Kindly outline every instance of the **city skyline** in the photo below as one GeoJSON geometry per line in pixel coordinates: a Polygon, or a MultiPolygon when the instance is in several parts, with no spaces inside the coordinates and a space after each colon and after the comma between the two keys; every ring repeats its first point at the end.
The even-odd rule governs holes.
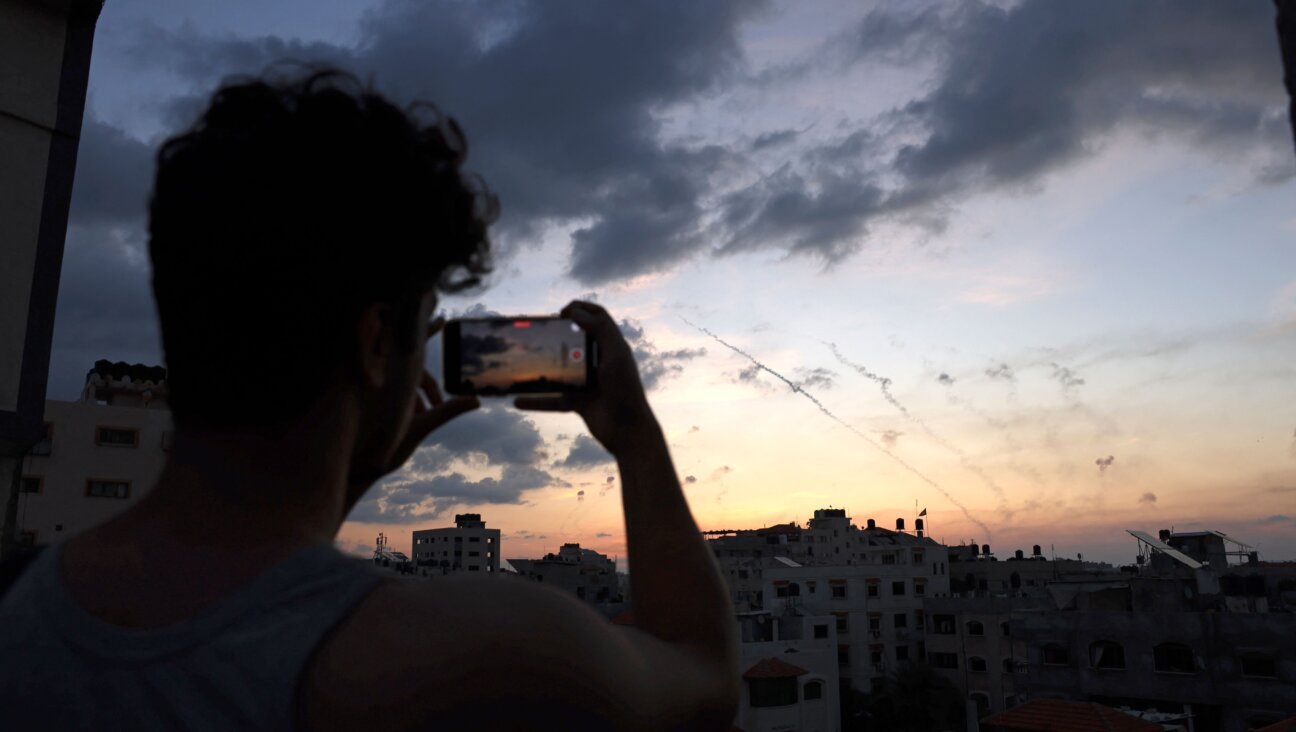
{"type": "MultiPolygon", "coordinates": [[[[830,504],[885,527],[926,507],[933,538],[952,545],[972,538],[1002,553],[1055,543],[1059,555],[1129,564],[1136,548],[1124,529],[1218,529],[1256,546],[1266,559],[1296,559],[1296,308],[1292,152],[1270,3],[1017,3],[901,4],[814,7],[786,3],[639,7],[369,3],[199,4],[112,0],[99,21],[58,309],[49,398],[73,400],[97,358],[162,363],[148,286],[144,218],[153,149],[186,123],[223,75],[256,72],[278,58],[326,60],[354,69],[400,100],[430,99],[461,122],[470,144],[469,165],[501,194],[499,270],[485,290],[442,302],[447,314],[555,312],[572,297],[594,297],[624,322],[700,529],[747,529],[805,519],[830,504]]],[[[494,400],[435,434],[405,468],[372,489],[339,534],[348,549],[452,522],[454,513],[479,512],[526,556],[539,556],[568,541],[625,559],[615,466],[574,416],[520,413],[494,400]]]]}

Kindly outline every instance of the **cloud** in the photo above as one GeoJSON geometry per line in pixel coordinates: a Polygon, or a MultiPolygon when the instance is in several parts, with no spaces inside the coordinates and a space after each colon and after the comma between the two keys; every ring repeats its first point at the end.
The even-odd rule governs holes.
{"type": "MultiPolygon", "coordinates": [[[[1095,464],[1098,466],[1100,473],[1104,473],[1115,461],[1115,457],[1110,455],[1105,458],[1099,458],[1095,460],[1095,464]]],[[[1145,494],[1145,497],[1149,494],[1145,494]]]]}
{"type": "Polygon", "coordinates": [[[723,477],[734,471],[734,469],[728,465],[724,465],[714,470],[710,477],[711,480],[715,480],[723,477]]]}
{"type": "Polygon", "coordinates": [[[795,370],[799,377],[798,384],[803,388],[816,388],[831,389],[835,384],[836,373],[828,369],[820,367],[813,368],[799,368],[795,370]]]}
{"type": "Polygon", "coordinates": [[[1139,498],[1139,503],[1142,504],[1155,505],[1157,501],[1157,497],[1155,493],[1150,492],[1146,492],[1139,498]]]}
{"type": "Polygon", "coordinates": [[[1052,377],[1066,390],[1081,386],[1086,383],[1084,379],[1079,377],[1072,369],[1062,366],[1056,363],[1049,364],[1053,370],[1052,377]]]}
{"type": "Polygon", "coordinates": [[[609,454],[596,439],[584,434],[576,436],[566,458],[553,464],[557,467],[572,469],[581,469],[611,463],[615,459],[609,454]]]}
{"type": "Polygon", "coordinates": [[[683,481],[687,484],[692,484],[696,483],[698,479],[693,475],[687,475],[683,481]]]}
{"type": "Polygon", "coordinates": [[[1279,514],[1274,514],[1258,520],[1257,523],[1264,525],[1280,525],[1290,523],[1296,523],[1296,519],[1291,516],[1279,514]]]}
{"type": "Polygon", "coordinates": [[[605,532],[599,532],[595,534],[595,538],[608,538],[612,537],[612,534],[605,532]]]}
{"type": "Polygon", "coordinates": [[[688,432],[691,434],[695,433],[700,431],[700,427],[696,425],[692,426],[691,426],[688,432]]]}
{"type": "Polygon", "coordinates": [[[488,477],[473,481],[457,471],[424,478],[391,478],[359,502],[348,517],[349,521],[392,523],[411,523],[436,519],[455,505],[508,504],[521,504],[524,492],[550,487],[565,487],[569,484],[536,467],[511,465],[504,468],[499,479],[488,477]]]}
{"type": "Polygon", "coordinates": [[[577,491],[576,497],[578,502],[583,502],[585,497],[585,491],[582,489],[577,491]]]}
{"type": "Polygon", "coordinates": [[[941,373],[937,378],[938,383],[944,386],[951,386],[955,383],[955,379],[947,373],[941,373]]]}
{"type": "Polygon", "coordinates": [[[877,431],[880,437],[881,442],[889,449],[894,449],[897,445],[898,439],[905,433],[892,429],[885,430],[877,431]]]}
{"type": "Polygon", "coordinates": [[[653,390],[664,380],[683,372],[685,364],[706,355],[706,348],[686,348],[662,351],[647,337],[641,324],[628,319],[622,320],[619,327],[631,346],[633,354],[638,365],[641,379],[646,390],[653,390]]]}
{"type": "Polygon", "coordinates": [[[1011,367],[1006,364],[1002,363],[997,366],[985,369],[985,373],[991,380],[999,380],[1011,382],[1015,381],[1015,374],[1011,367]]]}

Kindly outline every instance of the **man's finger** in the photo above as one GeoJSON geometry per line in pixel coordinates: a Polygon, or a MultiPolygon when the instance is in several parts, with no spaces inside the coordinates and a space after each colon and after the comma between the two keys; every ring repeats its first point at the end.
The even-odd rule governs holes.
{"type": "Polygon", "coordinates": [[[559,396],[535,396],[519,397],[515,399],[514,406],[520,410],[539,411],[572,411],[576,408],[564,394],[559,396]]]}
{"type": "Polygon", "coordinates": [[[431,338],[444,327],[446,320],[444,317],[438,317],[428,324],[426,335],[427,338],[431,338]]]}
{"type": "Polygon", "coordinates": [[[456,417],[476,409],[480,407],[480,400],[476,397],[456,397],[446,401],[416,417],[416,424],[420,441],[430,433],[456,417]]]}
{"type": "Polygon", "coordinates": [[[434,378],[425,370],[421,377],[421,388],[434,408],[442,405],[445,401],[438,384],[434,378]]]}

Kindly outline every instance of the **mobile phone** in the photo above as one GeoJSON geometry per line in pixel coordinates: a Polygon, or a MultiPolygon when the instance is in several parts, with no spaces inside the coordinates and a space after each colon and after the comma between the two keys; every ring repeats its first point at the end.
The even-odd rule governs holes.
{"type": "Polygon", "coordinates": [[[598,355],[597,347],[590,335],[571,320],[558,317],[529,317],[456,318],[447,322],[443,331],[444,379],[446,391],[451,394],[491,396],[517,394],[584,392],[594,389],[598,355]]]}

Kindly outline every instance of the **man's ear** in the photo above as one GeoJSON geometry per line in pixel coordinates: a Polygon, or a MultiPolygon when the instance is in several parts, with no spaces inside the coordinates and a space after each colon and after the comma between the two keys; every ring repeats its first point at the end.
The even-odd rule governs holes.
{"type": "Polygon", "coordinates": [[[375,302],[362,311],[356,328],[358,355],[358,364],[364,384],[374,390],[382,388],[389,377],[390,361],[394,357],[393,324],[393,311],[390,305],[375,302]]]}

